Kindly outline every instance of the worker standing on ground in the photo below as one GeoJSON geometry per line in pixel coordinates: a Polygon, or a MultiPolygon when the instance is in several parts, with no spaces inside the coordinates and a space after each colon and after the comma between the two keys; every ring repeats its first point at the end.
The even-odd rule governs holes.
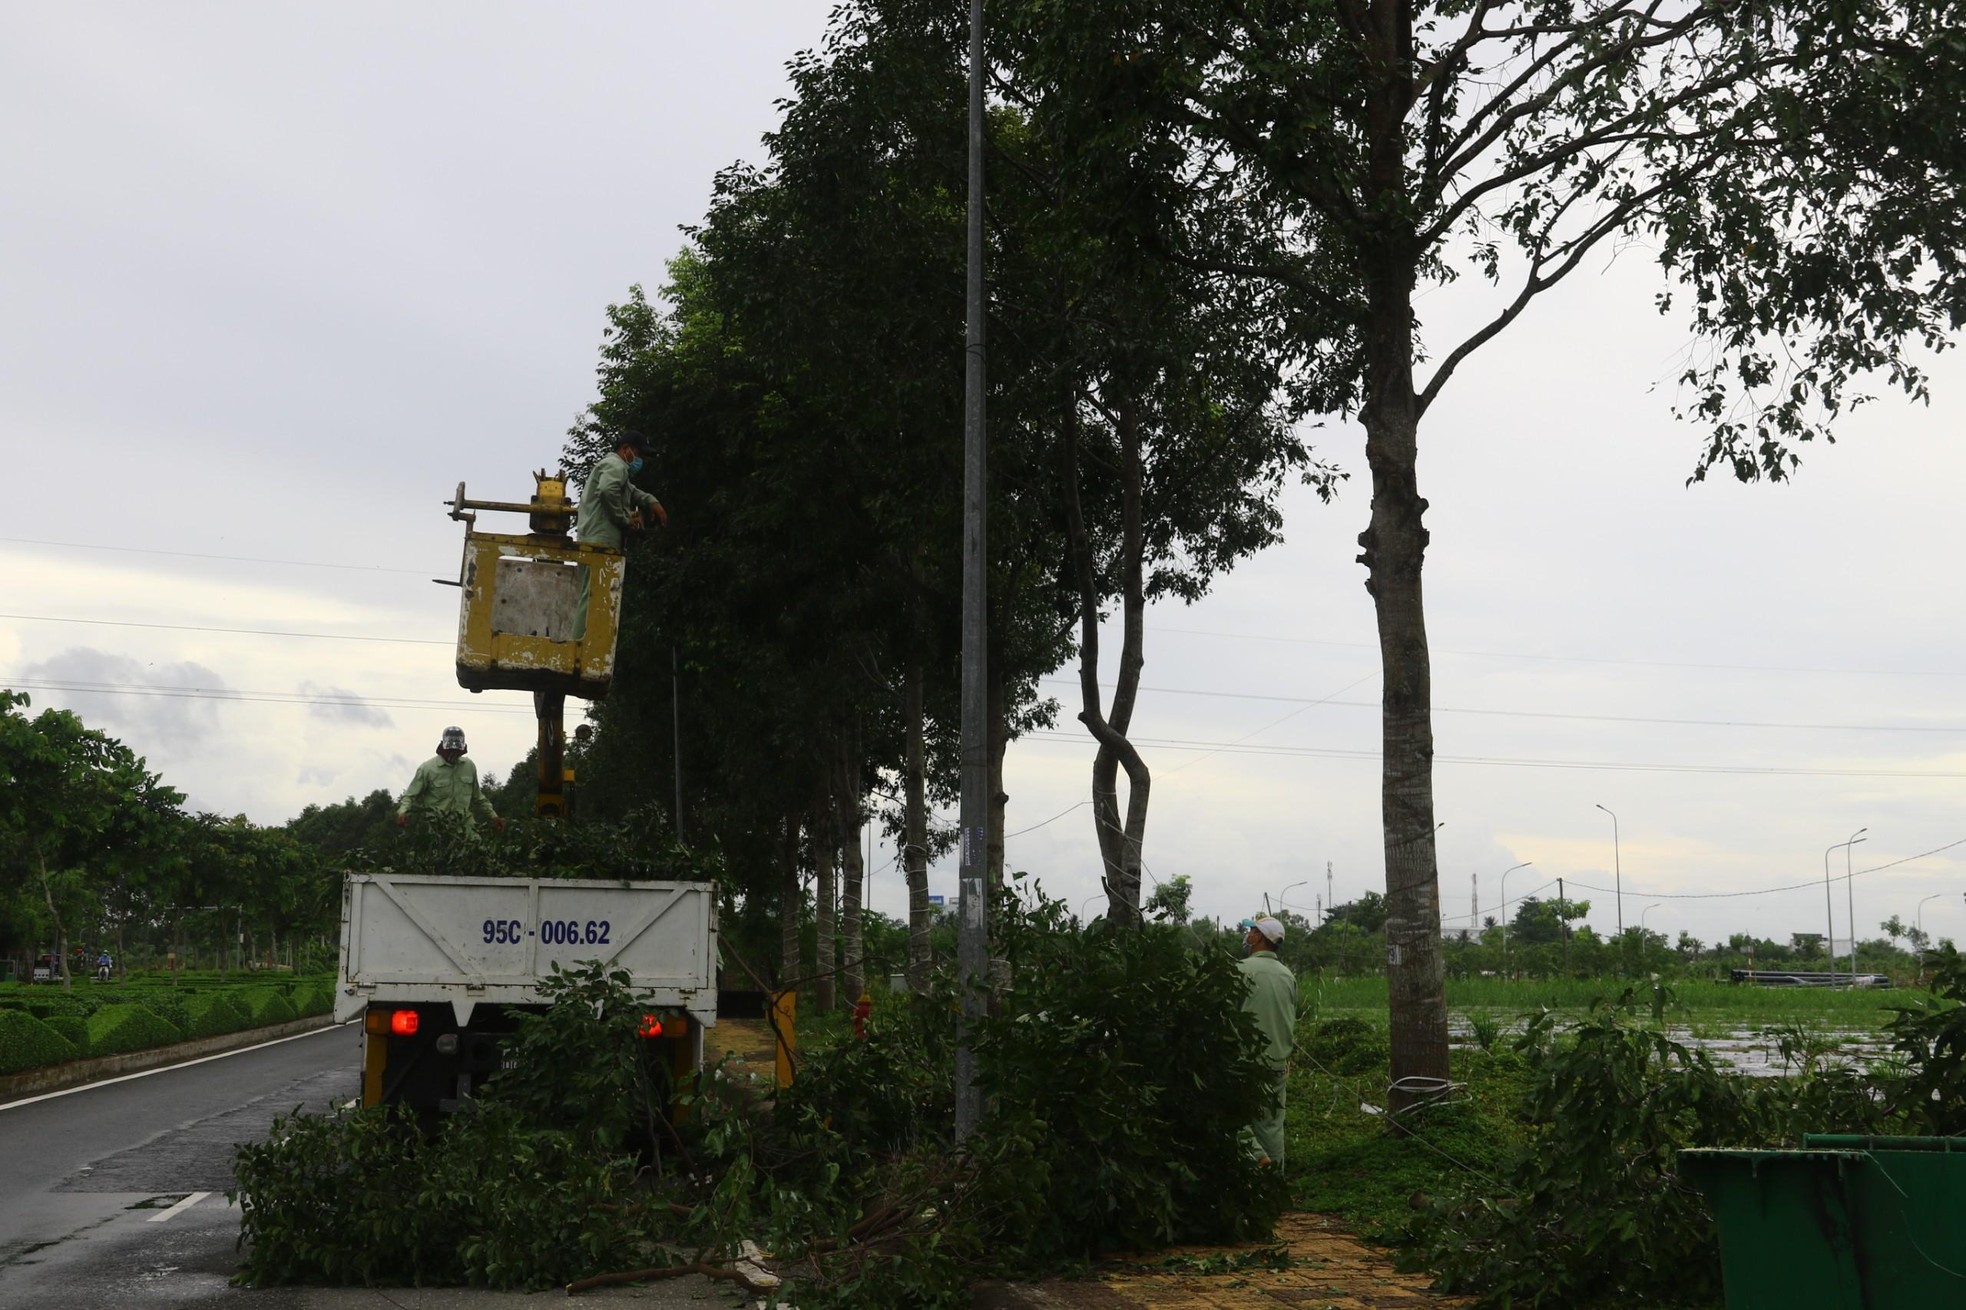
{"type": "Polygon", "coordinates": [[[499,831],[504,831],[505,821],[498,816],[480,784],[475,764],[464,757],[468,749],[462,728],[453,726],[443,730],[435,757],[420,765],[401,799],[397,817],[398,827],[406,825],[412,813],[422,816],[445,814],[456,815],[468,824],[474,816],[487,820],[499,831]]]}
{"type": "Polygon", "coordinates": [[[1248,955],[1236,964],[1251,984],[1242,1007],[1255,1018],[1257,1030],[1264,1040],[1264,1057],[1272,1071],[1274,1107],[1247,1127],[1245,1137],[1251,1151],[1263,1165],[1283,1166],[1285,1150],[1284,1122],[1289,1058],[1293,1050],[1297,1003],[1297,988],[1294,976],[1275,954],[1285,935],[1284,925],[1274,917],[1265,916],[1241,921],[1248,955]]]}
{"type": "MultiPolygon", "coordinates": [[[[633,484],[633,475],[641,470],[650,442],[638,432],[624,431],[617,438],[615,449],[596,462],[585,480],[578,508],[576,534],[577,542],[622,550],[627,529],[643,526],[645,514],[666,528],[666,511],[654,496],[633,484]]],[[[585,636],[592,572],[584,565],[580,569],[579,596],[573,627],[573,638],[578,641],[585,636]]]]}

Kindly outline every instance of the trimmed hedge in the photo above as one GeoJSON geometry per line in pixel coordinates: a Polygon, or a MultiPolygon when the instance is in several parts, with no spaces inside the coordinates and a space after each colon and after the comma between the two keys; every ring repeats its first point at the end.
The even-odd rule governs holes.
{"type": "Polygon", "coordinates": [[[253,1018],[235,995],[225,992],[187,994],[183,1005],[186,1021],[183,1029],[186,1039],[220,1036],[241,1031],[254,1026],[253,1018]]]}
{"type": "Polygon", "coordinates": [[[46,1025],[54,1030],[76,1047],[79,1055],[87,1056],[89,1050],[86,1018],[74,1015],[56,1015],[43,1020],[46,1025]]]}
{"type": "Polygon", "coordinates": [[[171,1044],[184,1040],[179,1030],[147,1008],[133,1004],[113,1004],[101,1008],[88,1019],[88,1050],[98,1056],[117,1054],[171,1044]]]}
{"type": "Polygon", "coordinates": [[[297,1017],[306,1017],[325,1014],[331,1011],[333,1004],[333,989],[328,985],[316,983],[303,983],[293,989],[290,1000],[297,1017]]]}
{"type": "Polygon", "coordinates": [[[80,1054],[76,1047],[58,1032],[33,1016],[16,1010],[0,1010],[0,1074],[9,1074],[77,1058],[80,1054]]]}
{"type": "Polygon", "coordinates": [[[252,1017],[253,1026],[268,1026],[289,1022],[297,1018],[293,1005],[280,992],[269,989],[254,989],[239,994],[237,998],[252,1017]]]}

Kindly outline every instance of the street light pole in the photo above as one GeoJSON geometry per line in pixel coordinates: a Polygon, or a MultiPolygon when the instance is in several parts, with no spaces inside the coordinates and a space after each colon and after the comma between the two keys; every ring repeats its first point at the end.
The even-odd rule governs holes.
{"type": "Polygon", "coordinates": [[[958,977],[962,1008],[954,1061],[955,1141],[961,1145],[976,1127],[982,1114],[982,1094],[975,1075],[975,1027],[988,1011],[984,988],[988,967],[987,829],[989,824],[986,649],[988,566],[986,546],[987,507],[985,225],[984,167],[985,129],[984,0],[971,0],[968,81],[967,269],[964,410],[964,459],[961,650],[958,977]]]}
{"type": "Polygon", "coordinates": [[[1506,880],[1509,874],[1521,868],[1530,866],[1534,861],[1524,861],[1504,871],[1501,877],[1501,900],[1498,906],[1498,916],[1501,923],[1504,954],[1504,977],[1508,977],[1508,919],[1506,889],[1506,880]]]}
{"type": "Polygon", "coordinates": [[[1614,826],[1614,888],[1616,899],[1617,923],[1618,933],[1621,939],[1623,934],[1622,911],[1621,863],[1618,820],[1617,815],[1602,804],[1594,806],[1611,816],[1614,826]]]}
{"type": "Polygon", "coordinates": [[[1288,892],[1299,886],[1308,885],[1310,880],[1306,879],[1293,884],[1288,885],[1278,896],[1278,903],[1279,909],[1283,908],[1285,904],[1288,892]]]}
{"type": "MultiPolygon", "coordinates": [[[[1832,980],[1835,969],[1835,959],[1833,947],[1833,901],[1831,897],[1831,879],[1829,861],[1829,854],[1840,847],[1847,847],[1862,839],[1861,834],[1868,829],[1860,829],[1858,833],[1851,838],[1849,842],[1834,844],[1826,848],[1824,857],[1826,910],[1828,932],[1825,939],[1825,947],[1829,957],[1832,980]]],[[[1852,930],[1854,939],[1854,922],[1852,922],[1852,930]]]]}
{"type": "MultiPolygon", "coordinates": [[[[1855,924],[1853,878],[1851,870],[1852,847],[1857,835],[1853,835],[1852,842],[1845,845],[1846,855],[1846,898],[1852,937],[1850,947],[1850,962],[1853,986],[1857,969],[1857,930],[1855,924]]],[[[1868,830],[1860,828],[1859,834],[1868,830]]]]}
{"type": "Polygon", "coordinates": [[[1654,903],[1645,907],[1641,912],[1641,939],[1645,932],[1645,918],[1651,908],[1657,908],[1664,903],[1654,903]]]}

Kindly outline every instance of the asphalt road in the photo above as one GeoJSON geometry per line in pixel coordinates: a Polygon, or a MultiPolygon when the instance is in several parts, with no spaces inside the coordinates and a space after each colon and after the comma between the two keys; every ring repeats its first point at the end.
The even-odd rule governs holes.
{"type": "MultiPolygon", "coordinates": [[[[300,1108],[320,1113],[359,1094],[360,1033],[350,1025],[169,1069],[0,1106],[0,1310],[100,1305],[169,1309],[222,1306],[238,1310],[473,1310],[477,1307],[540,1304],[537,1297],[456,1290],[382,1289],[237,1289],[228,1283],[237,1266],[238,1211],[225,1200],[235,1144],[265,1137],[275,1117],[300,1108]]],[[[653,1307],[729,1307],[732,1298],[705,1279],[684,1279],[643,1289],[614,1289],[582,1299],[638,1301],[653,1307]]]]}

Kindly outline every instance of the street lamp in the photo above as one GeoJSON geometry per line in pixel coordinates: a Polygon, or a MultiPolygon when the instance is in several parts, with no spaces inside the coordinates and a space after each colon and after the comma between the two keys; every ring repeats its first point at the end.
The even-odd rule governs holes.
{"type": "Polygon", "coordinates": [[[1524,861],[1504,871],[1501,877],[1501,900],[1498,907],[1502,930],[1502,937],[1504,953],[1504,977],[1508,977],[1508,919],[1506,889],[1506,880],[1509,874],[1521,868],[1530,866],[1534,861],[1524,861]]]}
{"type": "Polygon", "coordinates": [[[1641,939],[1645,932],[1645,918],[1651,908],[1658,908],[1662,903],[1654,903],[1645,907],[1641,912],[1641,939]]]}
{"type": "Polygon", "coordinates": [[[1926,955],[1924,944],[1925,938],[1922,926],[1922,915],[1923,905],[1928,901],[1944,895],[1946,893],[1933,893],[1921,899],[1916,907],[1916,919],[1918,938],[1916,944],[1919,955],[1919,981],[1922,986],[1925,979],[1924,967],[1926,955]]]}
{"type": "Polygon", "coordinates": [[[1281,911],[1285,906],[1288,892],[1299,886],[1308,885],[1309,880],[1307,879],[1289,885],[1278,895],[1278,906],[1281,911]]]}
{"type": "Polygon", "coordinates": [[[1611,816],[1614,826],[1614,888],[1617,905],[1617,923],[1618,935],[1623,938],[1621,878],[1621,862],[1619,846],[1618,819],[1616,814],[1600,804],[1594,806],[1611,816]]]}
{"type": "MultiPolygon", "coordinates": [[[[1826,951],[1829,955],[1832,980],[1835,969],[1835,959],[1833,949],[1833,902],[1831,898],[1831,884],[1829,868],[1829,856],[1835,849],[1848,847],[1862,840],[1862,835],[1868,828],[1859,830],[1848,842],[1831,845],[1825,852],[1825,884],[1826,910],[1828,934],[1825,940],[1826,951]]],[[[1855,932],[1853,919],[1852,923],[1853,941],[1855,932]]],[[[1852,971],[1854,975],[1854,956],[1852,971]]]]}
{"type": "MultiPolygon", "coordinates": [[[[1854,985],[1857,961],[1857,932],[1854,915],[1854,884],[1851,868],[1851,847],[1854,843],[1857,835],[1853,834],[1852,843],[1846,845],[1846,894],[1847,906],[1851,928],[1850,961],[1853,986],[1854,985]]],[[[1868,830],[1859,829],[1859,834],[1868,830]]]]}

